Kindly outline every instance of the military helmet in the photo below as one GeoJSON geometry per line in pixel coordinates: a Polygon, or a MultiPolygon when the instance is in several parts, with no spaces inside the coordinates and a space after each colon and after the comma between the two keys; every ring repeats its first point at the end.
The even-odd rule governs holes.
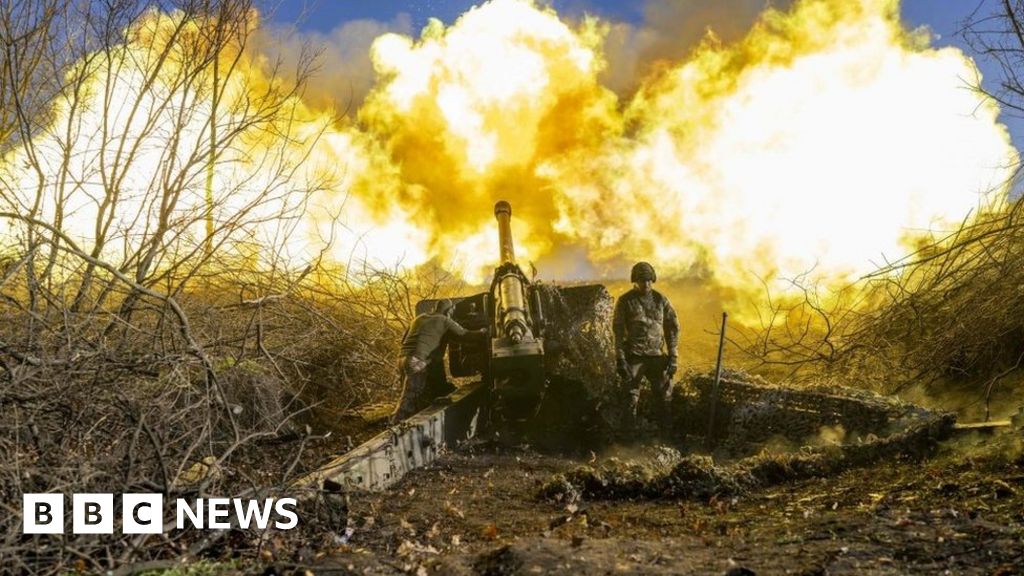
{"type": "Polygon", "coordinates": [[[656,282],[656,273],[654,267],[649,263],[641,261],[636,263],[631,270],[630,281],[635,283],[644,280],[648,280],[652,282],[656,282]]]}
{"type": "Polygon", "coordinates": [[[444,298],[437,301],[434,309],[434,313],[439,314],[446,314],[449,310],[453,308],[453,304],[451,300],[446,298],[444,298]]]}

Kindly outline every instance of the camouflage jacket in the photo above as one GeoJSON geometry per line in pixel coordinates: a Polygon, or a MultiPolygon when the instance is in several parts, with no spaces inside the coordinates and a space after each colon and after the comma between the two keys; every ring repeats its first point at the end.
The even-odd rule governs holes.
{"type": "Polygon", "coordinates": [[[401,351],[402,356],[414,356],[421,360],[427,360],[435,356],[444,356],[444,337],[453,332],[456,336],[464,336],[468,331],[451,318],[443,314],[427,313],[416,317],[404,336],[401,351]]]}
{"type": "Polygon", "coordinates": [[[667,355],[674,358],[677,354],[679,327],[677,316],[668,299],[653,289],[648,295],[643,295],[634,288],[618,299],[614,310],[613,327],[616,343],[617,356],[621,359],[628,354],[642,356],[667,355]]]}

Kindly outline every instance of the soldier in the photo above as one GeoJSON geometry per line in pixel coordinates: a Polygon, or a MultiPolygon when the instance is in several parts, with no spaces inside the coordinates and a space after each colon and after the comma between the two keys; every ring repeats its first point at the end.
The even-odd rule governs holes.
{"type": "Polygon", "coordinates": [[[472,331],[468,331],[451,318],[454,307],[450,299],[441,299],[436,304],[433,312],[418,315],[412,322],[403,339],[399,369],[403,387],[402,395],[392,419],[396,422],[408,417],[425,407],[427,402],[440,394],[435,394],[428,398],[424,398],[428,385],[428,372],[439,374],[439,378],[444,379],[444,371],[442,363],[449,333],[459,337],[470,334],[487,335],[487,328],[472,331]]]}
{"type": "Polygon", "coordinates": [[[652,265],[646,262],[639,262],[632,267],[630,280],[635,286],[618,299],[614,312],[613,327],[616,342],[617,370],[626,392],[626,425],[631,428],[635,427],[642,379],[646,378],[652,389],[655,407],[655,416],[662,426],[668,425],[669,405],[672,389],[671,380],[677,370],[677,348],[679,328],[676,313],[666,297],[651,288],[656,279],[656,274],[652,265]]]}

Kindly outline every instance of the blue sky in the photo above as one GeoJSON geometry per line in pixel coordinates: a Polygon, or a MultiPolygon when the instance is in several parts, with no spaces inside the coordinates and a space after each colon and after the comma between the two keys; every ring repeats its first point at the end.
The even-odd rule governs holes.
{"type": "MultiPolygon", "coordinates": [[[[328,31],[349,20],[362,19],[391,20],[401,12],[410,15],[418,28],[431,16],[450,23],[460,14],[482,1],[475,0],[282,0],[278,2],[271,0],[266,4],[274,7],[273,20],[280,22],[299,22],[301,28],[328,31]]],[[[993,0],[902,0],[902,15],[911,26],[927,25],[945,39],[951,39],[959,25],[979,4],[986,4],[993,0]]],[[[625,21],[638,22],[643,18],[643,1],[599,0],[552,0],[552,4],[561,12],[576,13],[587,11],[625,21]]]]}
{"type": "MultiPolygon", "coordinates": [[[[266,0],[265,5],[274,7],[266,11],[274,24],[295,25],[301,30],[327,33],[353,20],[377,20],[383,22],[395,22],[397,18],[411,20],[412,30],[418,30],[433,16],[449,24],[465,11],[484,0],[266,0]]],[[[973,55],[957,33],[965,20],[975,11],[989,13],[995,0],[902,0],[901,11],[903,21],[911,28],[926,26],[933,32],[935,46],[956,46],[973,55]]],[[[549,0],[560,13],[576,15],[586,12],[600,15],[610,19],[638,24],[644,21],[644,1],[598,0],[549,0]]],[[[1002,120],[1008,125],[1017,149],[1024,149],[1024,121],[1004,116],[1002,120]]],[[[985,86],[990,89],[997,88],[998,71],[983,61],[978,62],[985,79],[985,86]]],[[[735,5],[762,6],[761,0],[735,0],[735,5]]],[[[680,4],[686,4],[688,0],[676,0],[680,4]]]]}
{"type": "MultiPolygon", "coordinates": [[[[275,8],[274,19],[281,22],[296,22],[304,11],[307,16],[301,23],[301,27],[315,29],[325,32],[348,20],[361,19],[392,20],[398,13],[405,13],[411,16],[415,25],[420,26],[430,17],[436,17],[446,22],[452,22],[460,13],[481,2],[472,0],[285,0],[271,3],[275,8]]],[[[977,7],[983,0],[903,0],[902,12],[906,21],[914,26],[926,24],[945,38],[951,37],[961,21],[977,7]]],[[[577,13],[587,11],[626,21],[639,22],[643,15],[643,1],[602,0],[552,0],[552,4],[561,12],[577,13]]]]}

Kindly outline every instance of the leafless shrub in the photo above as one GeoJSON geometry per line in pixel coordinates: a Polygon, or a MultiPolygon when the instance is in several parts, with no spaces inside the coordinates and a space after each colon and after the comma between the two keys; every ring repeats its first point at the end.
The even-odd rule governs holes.
{"type": "Polygon", "coordinates": [[[864,310],[868,299],[859,285],[845,285],[828,284],[814,278],[812,269],[794,278],[779,282],[785,288],[773,291],[768,281],[762,281],[763,295],[752,307],[757,321],[734,324],[727,332],[727,341],[744,353],[739,367],[773,380],[797,383],[805,380],[819,382],[831,372],[845,350],[845,330],[864,310]]]}
{"type": "MultiPolygon", "coordinates": [[[[306,171],[306,154],[325,127],[304,118],[297,104],[311,62],[303,61],[280,82],[277,65],[255,62],[246,51],[254,26],[252,4],[246,0],[180,0],[158,3],[48,1],[0,3],[0,32],[5,48],[0,85],[0,410],[0,492],[8,509],[0,523],[0,571],[48,573],[100,572],[145,561],[145,566],[205,553],[214,542],[201,534],[175,530],[159,537],[107,536],[22,536],[20,495],[33,492],[86,493],[161,492],[167,497],[241,494],[283,486],[301,470],[291,449],[285,462],[263,443],[293,435],[304,448],[310,436],[299,420],[320,406],[307,389],[325,373],[320,359],[339,356],[344,380],[394,386],[384,375],[385,357],[405,316],[394,295],[400,280],[381,281],[381,307],[358,309],[343,299],[318,253],[300,262],[283,247],[302,223],[312,194],[334,184],[332,175],[306,171]]],[[[347,288],[350,299],[377,293],[374,284],[347,288]]]]}
{"type": "Polygon", "coordinates": [[[988,398],[994,385],[1020,367],[1024,352],[1024,316],[1018,313],[1024,306],[1024,218],[1020,200],[969,217],[950,235],[922,242],[918,250],[900,261],[889,263],[859,281],[840,288],[819,286],[799,278],[793,281],[789,296],[772,296],[766,287],[766,304],[759,308],[760,323],[749,328],[735,327],[730,341],[746,353],[750,369],[787,381],[831,380],[893,394],[911,387],[958,382],[978,387],[979,397],[988,398]]]}
{"type": "Polygon", "coordinates": [[[323,418],[335,418],[357,399],[369,403],[394,401],[400,393],[396,367],[400,344],[405,331],[415,314],[415,305],[419,300],[460,294],[462,282],[445,271],[429,266],[407,269],[397,265],[389,267],[360,263],[341,270],[321,270],[321,276],[303,295],[302,302],[317,304],[321,310],[309,312],[329,323],[330,328],[324,336],[324,346],[307,350],[307,361],[311,371],[306,397],[319,401],[317,424],[329,428],[331,423],[323,418]]]}
{"type": "MultiPolygon", "coordinates": [[[[922,244],[917,252],[897,262],[888,263],[866,279],[872,310],[844,327],[841,370],[893,393],[915,384],[962,382],[977,388],[986,405],[986,416],[994,387],[1019,368],[1024,357],[1024,320],[1019,312],[1024,304],[1024,248],[1021,201],[1018,197],[971,215],[950,234],[922,244]]],[[[1004,114],[1019,118],[1024,110],[1024,3],[1007,0],[991,4],[983,3],[963,22],[960,34],[978,56],[995,66],[999,73],[993,88],[986,88],[977,81],[973,88],[998,102],[1004,114]]],[[[1011,190],[1019,184],[1019,160],[1016,173],[1008,186],[1011,190]]]]}
{"type": "Polygon", "coordinates": [[[1019,366],[1024,332],[1024,319],[1019,312],[1024,304],[1024,244],[1022,235],[1022,204],[1017,200],[1002,210],[986,213],[965,224],[952,235],[926,247],[904,260],[883,268],[867,279],[873,294],[883,301],[873,313],[865,315],[849,328],[845,337],[848,352],[845,364],[849,370],[870,367],[888,381],[887,390],[898,391],[913,383],[928,383],[950,379],[976,382],[987,388],[1009,368],[1019,366]]]}

